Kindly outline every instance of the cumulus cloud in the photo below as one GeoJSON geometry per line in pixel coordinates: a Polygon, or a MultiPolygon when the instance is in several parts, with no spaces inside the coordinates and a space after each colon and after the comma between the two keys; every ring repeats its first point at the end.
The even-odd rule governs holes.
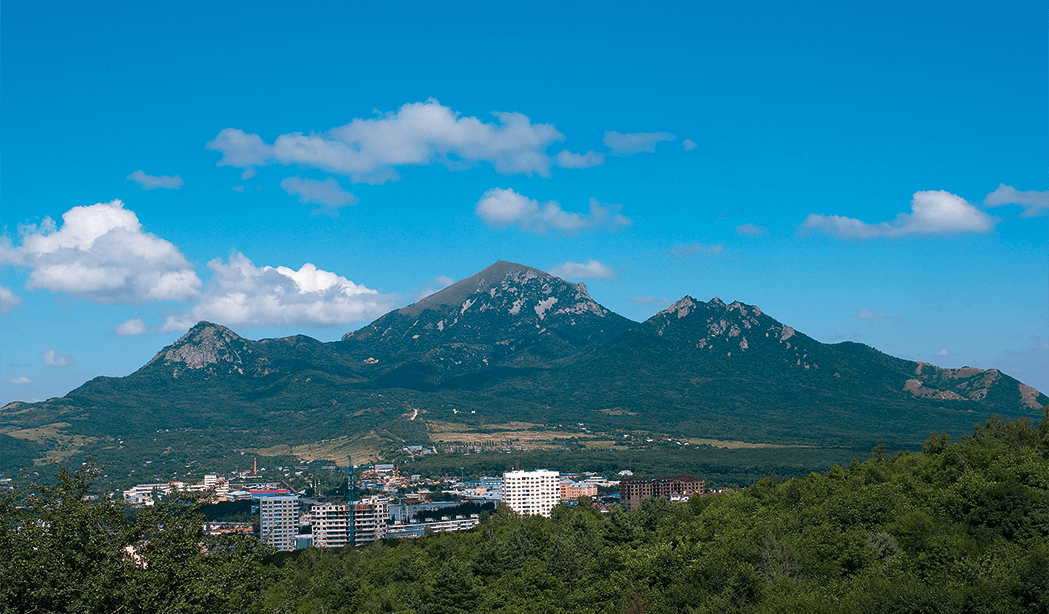
{"type": "Polygon", "coordinates": [[[22,244],[17,250],[17,263],[32,269],[27,288],[44,288],[99,302],[132,304],[149,301],[183,300],[197,296],[202,283],[184,256],[172,243],[145,232],[134,212],[126,209],[120,200],[72,208],[64,214],[61,229],[48,217],[39,226],[23,228],[22,244]]]}
{"type": "Polygon", "coordinates": [[[566,262],[551,269],[548,273],[566,279],[592,278],[605,279],[618,279],[618,275],[612,268],[592,259],[586,263],[566,262]]]}
{"type": "Polygon", "coordinates": [[[566,234],[573,234],[587,228],[617,228],[629,225],[631,220],[619,213],[621,206],[617,204],[602,204],[592,197],[589,202],[589,214],[584,214],[565,212],[555,200],[542,204],[510,189],[493,188],[487,191],[477,203],[475,211],[488,226],[503,228],[514,224],[526,232],[543,233],[553,230],[566,234]]]}
{"type": "Polygon", "coordinates": [[[1001,183],[998,188],[986,196],[985,205],[992,207],[1007,205],[1021,205],[1024,209],[1022,217],[1030,217],[1044,215],[1049,213],[1049,190],[1043,191],[1021,191],[1001,183]]]}
{"type": "Polygon", "coordinates": [[[633,296],[630,300],[636,303],[647,305],[651,305],[659,307],[664,307],[670,305],[671,301],[663,298],[650,296],[633,296]]]}
{"type": "Polygon", "coordinates": [[[166,332],[186,330],[200,320],[214,321],[229,326],[333,326],[374,318],[393,308],[394,297],[381,294],[333,273],[316,268],[313,264],[306,263],[297,271],[287,267],[256,266],[241,253],[233,253],[227,264],[218,258],[207,263],[213,274],[201,300],[187,313],[167,319],[162,330],[166,332]]]}
{"type": "Polygon", "coordinates": [[[618,156],[627,156],[643,152],[655,153],[656,143],[663,141],[674,141],[677,137],[673,134],[664,132],[644,133],[630,133],[624,134],[617,132],[612,131],[604,133],[603,144],[611,149],[611,155],[618,156]]]}
{"type": "Polygon", "coordinates": [[[947,356],[951,354],[946,348],[941,348],[937,353],[936,351],[936,356],[947,356]]]}
{"type": "Polygon", "coordinates": [[[43,364],[52,367],[64,367],[75,366],[76,363],[74,358],[67,354],[55,352],[55,351],[49,348],[42,351],[41,355],[43,364]]]}
{"type": "Polygon", "coordinates": [[[347,191],[333,178],[329,177],[322,181],[306,179],[297,176],[286,178],[280,182],[280,187],[291,195],[298,195],[300,204],[317,203],[332,208],[355,205],[359,201],[355,195],[347,191]]]}
{"type": "Polygon", "coordinates": [[[996,223],[994,218],[979,210],[959,196],[941,190],[937,191],[920,191],[915,193],[911,203],[911,213],[899,213],[894,221],[870,224],[857,219],[834,215],[810,214],[802,224],[803,228],[822,232],[839,238],[862,239],[881,237],[897,237],[913,235],[933,235],[969,232],[985,233],[991,230],[996,223]]]}
{"type": "Polygon", "coordinates": [[[747,223],[742,225],[736,226],[735,231],[737,234],[749,236],[763,236],[768,234],[766,229],[764,227],[749,223],[747,223]]]}
{"type": "Polygon", "coordinates": [[[721,245],[706,246],[697,242],[696,244],[681,244],[673,247],[666,253],[670,256],[676,258],[690,258],[699,255],[716,255],[720,254],[724,251],[725,247],[721,245]]]}
{"type": "Polygon", "coordinates": [[[0,285],[0,314],[6,314],[22,302],[21,298],[17,296],[7,287],[0,285]]]}
{"type": "Polygon", "coordinates": [[[125,177],[127,181],[133,181],[139,184],[145,190],[152,190],[157,188],[170,189],[180,189],[184,183],[183,179],[179,176],[169,176],[165,175],[159,176],[146,175],[141,169],[125,177]]]}
{"type": "Polygon", "coordinates": [[[544,152],[552,143],[564,140],[564,136],[551,124],[533,124],[528,117],[519,113],[493,112],[496,122],[486,123],[474,117],[463,117],[431,98],[424,102],[404,104],[399,110],[370,119],[356,118],[349,123],[318,134],[289,133],[278,136],[272,145],[265,143],[259,135],[232,128],[225,129],[205,147],[221,152],[224,157],[217,163],[250,170],[267,164],[300,165],[350,177],[352,182],[378,184],[398,178],[396,167],[424,165],[439,162],[455,168],[482,162],[490,163],[499,173],[549,176],[552,159],[544,152]]]}
{"type": "Polygon", "coordinates": [[[604,156],[591,150],[583,154],[577,154],[564,150],[557,154],[555,158],[559,167],[573,169],[588,168],[605,163],[604,156]]]}
{"type": "Polygon", "coordinates": [[[119,325],[114,329],[113,333],[119,336],[129,336],[145,334],[147,332],[147,328],[143,320],[138,318],[131,319],[119,325]]]}
{"type": "Polygon", "coordinates": [[[685,139],[682,144],[686,151],[690,151],[696,147],[698,147],[696,143],[690,139],[685,139]]]}
{"type": "Polygon", "coordinates": [[[24,375],[19,377],[6,380],[8,383],[18,385],[25,385],[29,384],[33,381],[24,375]]]}

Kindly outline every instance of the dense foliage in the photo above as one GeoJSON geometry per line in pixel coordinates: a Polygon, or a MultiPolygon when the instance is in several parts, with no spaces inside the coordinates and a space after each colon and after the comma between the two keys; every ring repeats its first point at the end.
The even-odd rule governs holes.
{"type": "Polygon", "coordinates": [[[73,474],[60,470],[54,485],[30,486],[1,493],[0,504],[0,613],[90,613],[99,612],[144,613],[235,613],[255,610],[263,580],[262,556],[269,551],[250,536],[211,536],[204,534],[200,500],[176,498],[152,508],[132,510],[121,502],[89,495],[95,468],[89,466],[73,474]]]}
{"type": "Polygon", "coordinates": [[[502,508],[476,531],[380,544],[361,550],[307,551],[279,558],[277,576],[265,596],[265,612],[642,612],[811,611],[842,612],[1049,612],[1049,419],[1037,429],[1028,421],[1005,422],[994,418],[953,446],[945,435],[930,436],[921,453],[902,453],[891,457],[878,447],[869,461],[785,481],[770,478],[733,494],[692,499],[687,505],[649,499],[635,512],[598,513],[592,506],[557,507],[551,519],[518,517],[502,508]]]}
{"type": "Polygon", "coordinates": [[[130,516],[119,503],[84,501],[88,476],[61,474],[57,485],[3,495],[0,537],[0,611],[75,612],[408,612],[422,614],[481,612],[628,612],[632,613],[817,611],[837,612],[1049,612],[1049,410],[1038,429],[1027,419],[1009,422],[994,418],[953,445],[948,435],[931,435],[920,452],[889,455],[879,446],[868,461],[787,480],[767,478],[746,489],[724,495],[694,498],[686,504],[648,499],[638,510],[601,513],[583,499],[576,508],[556,507],[551,518],[520,517],[502,507],[471,532],[430,535],[420,539],[381,542],[362,549],[309,550],[277,554],[259,564],[260,549],[239,541],[212,541],[201,533],[194,509],[162,507],[130,516]]]}

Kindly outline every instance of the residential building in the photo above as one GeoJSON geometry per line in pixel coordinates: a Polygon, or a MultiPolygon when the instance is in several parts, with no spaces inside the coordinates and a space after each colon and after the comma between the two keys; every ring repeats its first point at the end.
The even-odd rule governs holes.
{"type": "Polygon", "coordinates": [[[354,528],[354,543],[359,546],[374,542],[385,537],[389,510],[388,500],[383,497],[367,497],[353,504],[354,528]]]}
{"type": "Polygon", "coordinates": [[[296,539],[298,535],[298,495],[265,495],[259,497],[260,529],[260,539],[265,543],[273,546],[282,551],[296,550],[296,539]]]}
{"type": "Polygon", "coordinates": [[[515,471],[504,473],[503,478],[503,500],[515,512],[522,515],[540,515],[548,518],[552,509],[558,503],[560,498],[559,475],[557,471],[538,470],[534,471],[515,471]]]}
{"type": "Polygon", "coordinates": [[[350,523],[350,504],[323,504],[321,505],[313,505],[310,509],[310,514],[314,547],[327,547],[331,548],[342,547],[350,543],[351,538],[350,523]]]}
{"type": "Polygon", "coordinates": [[[670,500],[687,501],[690,496],[704,494],[704,479],[690,476],[680,475],[675,477],[665,478],[630,478],[620,481],[621,504],[629,510],[636,509],[644,499],[651,497],[663,497],[670,500]]]}
{"type": "Polygon", "coordinates": [[[564,479],[559,484],[560,500],[574,500],[584,496],[593,498],[598,496],[598,487],[596,484],[583,482],[573,482],[572,480],[564,479]]]}

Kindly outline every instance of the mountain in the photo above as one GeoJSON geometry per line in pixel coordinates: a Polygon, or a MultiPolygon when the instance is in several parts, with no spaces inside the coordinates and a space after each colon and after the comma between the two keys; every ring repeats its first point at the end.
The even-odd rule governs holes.
{"type": "Polygon", "coordinates": [[[220,325],[202,321],[130,376],[95,378],[63,397],[39,403],[13,403],[0,409],[0,472],[24,465],[28,459],[74,460],[92,453],[121,460],[122,467],[189,468],[195,463],[234,463],[244,451],[291,452],[334,458],[363,448],[376,453],[438,438],[437,429],[500,430],[582,423],[595,430],[827,446],[891,442],[913,446],[933,430],[962,433],[996,413],[1006,418],[1040,418],[1049,397],[994,369],[946,369],[896,358],[859,343],[823,344],[747,304],[685,297],[644,322],[635,323],[595,303],[583,284],[572,284],[531,267],[500,261],[474,275],[328,344],[303,336],[252,341],[220,325]]]}
{"type": "Polygon", "coordinates": [[[919,438],[931,429],[950,430],[965,428],[989,414],[1038,417],[1049,398],[997,370],[945,369],[892,357],[860,343],[823,344],[763,313],[759,307],[736,302],[726,304],[717,298],[705,303],[687,296],[650,319],[561,369],[545,373],[527,386],[518,382],[514,395],[539,400],[534,391],[562,389],[561,402],[576,409],[576,417],[601,413],[614,417],[615,426],[631,423],[655,430],[675,431],[684,434],[716,432],[727,438],[817,442],[839,439],[866,440],[871,435],[919,438]]]}
{"type": "Polygon", "coordinates": [[[500,260],[476,275],[458,282],[407,307],[390,312],[364,328],[344,336],[338,349],[366,365],[382,387],[403,387],[430,390],[453,377],[499,367],[534,367],[569,358],[594,348],[635,327],[635,323],[601,306],[590,297],[584,284],[573,284],[537,269],[500,260]]]}

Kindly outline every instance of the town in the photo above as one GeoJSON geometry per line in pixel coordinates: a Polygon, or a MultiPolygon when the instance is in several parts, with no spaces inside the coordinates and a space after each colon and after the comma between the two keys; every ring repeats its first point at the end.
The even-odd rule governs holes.
{"type": "MultiPolygon", "coordinates": [[[[403,476],[392,462],[356,467],[349,456],[347,475],[337,495],[320,495],[312,485],[295,491],[285,480],[264,480],[256,464],[251,471],[235,472],[231,478],[208,473],[197,483],[178,481],[139,484],[122,492],[124,501],[135,507],[155,506],[161,498],[187,492],[203,494],[211,505],[232,504],[240,512],[238,521],[208,520],[206,528],[209,533],[254,533],[263,542],[281,551],[365,545],[383,539],[420,537],[429,533],[467,530],[478,526],[483,516],[503,504],[517,514],[549,517],[555,505],[575,506],[584,497],[601,512],[608,512],[612,505],[620,505],[632,511],[647,497],[660,497],[685,503],[691,497],[725,492],[706,489],[704,479],[685,475],[666,478],[637,478],[626,468],[611,479],[589,472],[579,474],[540,469],[507,471],[500,477],[483,477],[473,480],[450,476],[430,480],[417,474],[403,476]]],[[[340,472],[341,468],[332,464],[320,466],[329,472],[340,472]]],[[[306,463],[294,472],[300,478],[310,467],[306,463]]]]}

